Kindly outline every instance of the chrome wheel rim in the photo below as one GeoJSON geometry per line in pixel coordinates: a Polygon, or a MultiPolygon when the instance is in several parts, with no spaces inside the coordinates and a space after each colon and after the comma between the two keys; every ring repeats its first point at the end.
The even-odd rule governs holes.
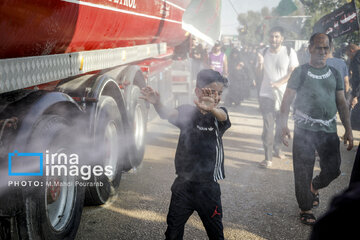
{"type": "Polygon", "coordinates": [[[135,144],[137,149],[140,149],[143,144],[144,138],[144,127],[145,129],[144,122],[144,118],[140,104],[137,104],[135,108],[134,117],[134,130],[135,144]]]}

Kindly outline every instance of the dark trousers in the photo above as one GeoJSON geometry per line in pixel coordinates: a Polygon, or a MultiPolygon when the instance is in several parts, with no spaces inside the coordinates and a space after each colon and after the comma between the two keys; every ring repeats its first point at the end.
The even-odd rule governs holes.
{"type": "Polygon", "coordinates": [[[198,213],[206,230],[209,239],[216,240],[224,239],[222,220],[222,211],[220,187],[218,183],[214,182],[198,183],[184,180],[180,177],[177,177],[174,182],[171,189],[172,193],[169,211],[167,217],[167,222],[168,226],[165,235],[167,240],[171,240],[176,239],[176,240],[183,239],[184,229],[185,224],[194,211],[198,213]]]}
{"type": "Polygon", "coordinates": [[[360,181],[360,144],[359,144],[356,155],[355,160],[354,162],[352,171],[350,181],[350,185],[355,183],[359,183],[360,181]]]}
{"type": "Polygon", "coordinates": [[[263,128],[262,137],[263,145],[265,153],[265,160],[272,161],[273,151],[278,152],[281,146],[281,140],[280,117],[280,113],[275,111],[275,101],[269,98],[264,97],[260,97],[259,100],[260,109],[262,114],[263,120],[263,128]],[[274,128],[275,130],[275,136],[274,133],[274,128]]]}
{"type": "Polygon", "coordinates": [[[343,192],[332,199],[330,206],[327,211],[316,223],[313,228],[310,240],[331,239],[355,239],[358,234],[360,210],[360,145],[359,145],[356,156],[351,176],[349,187],[343,192]]]}
{"type": "Polygon", "coordinates": [[[293,143],[293,163],[295,183],[295,192],[299,208],[303,211],[311,210],[313,205],[313,196],[310,189],[311,182],[314,188],[318,190],[327,186],[336,178],[340,175],[340,167],[341,163],[340,150],[340,142],[337,133],[315,132],[302,129],[295,127],[293,143]],[[315,149],[318,153],[320,158],[320,173],[313,179],[313,172],[315,161],[315,149]]]}

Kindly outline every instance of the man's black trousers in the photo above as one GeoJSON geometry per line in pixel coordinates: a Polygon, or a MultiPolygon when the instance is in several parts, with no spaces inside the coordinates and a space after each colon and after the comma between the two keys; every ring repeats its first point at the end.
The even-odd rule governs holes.
{"type": "Polygon", "coordinates": [[[295,192],[299,207],[303,211],[311,210],[313,206],[313,196],[310,190],[311,183],[316,190],[321,189],[327,186],[340,175],[340,167],[341,163],[340,150],[340,142],[337,133],[328,133],[320,131],[316,132],[295,127],[293,143],[293,163],[295,183],[295,192]],[[315,161],[315,149],[318,153],[320,158],[320,174],[313,178],[313,173],[315,161]]]}
{"type": "Polygon", "coordinates": [[[201,183],[188,181],[180,177],[177,177],[174,182],[171,189],[172,193],[170,205],[167,220],[168,227],[165,234],[167,240],[177,239],[183,239],[184,229],[185,224],[194,211],[197,211],[202,221],[207,233],[209,239],[217,240],[224,239],[223,231],[222,218],[221,192],[219,184],[216,182],[207,182],[201,183]]]}

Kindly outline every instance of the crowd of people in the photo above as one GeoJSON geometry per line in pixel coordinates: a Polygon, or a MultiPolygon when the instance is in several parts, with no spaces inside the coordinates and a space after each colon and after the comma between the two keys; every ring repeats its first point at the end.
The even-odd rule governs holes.
{"type": "Polygon", "coordinates": [[[196,74],[202,69],[209,68],[219,72],[229,80],[229,87],[224,98],[224,103],[227,107],[240,105],[242,101],[250,97],[249,93],[251,89],[259,85],[255,73],[255,66],[258,47],[245,47],[240,49],[237,45],[230,44],[226,45],[220,42],[216,42],[214,46],[209,50],[206,44],[204,45],[194,38],[192,42],[192,47],[190,51],[190,56],[192,63],[192,79],[196,81],[196,74]]]}
{"type": "Polygon", "coordinates": [[[333,56],[335,49],[331,36],[321,33],[312,34],[308,45],[303,47],[297,52],[290,47],[284,46],[284,30],[280,27],[274,27],[269,32],[269,46],[262,45],[252,48],[246,47],[239,49],[233,46],[223,47],[217,42],[209,52],[194,38],[190,54],[192,61],[192,78],[196,80],[195,97],[195,106],[189,104],[181,105],[175,109],[164,106],[161,102],[159,94],[149,87],[142,90],[142,98],[153,104],[160,117],[167,120],[181,130],[175,158],[176,178],[171,188],[172,194],[167,220],[166,239],[182,239],[185,223],[194,211],[198,212],[210,239],[223,239],[222,211],[220,187],[218,181],[225,178],[224,159],[222,136],[231,125],[227,108],[238,105],[249,96],[250,88],[256,87],[260,111],[263,119],[262,139],[264,151],[264,160],[259,163],[259,167],[271,168],[273,157],[283,159],[282,144],[287,145],[291,135],[288,125],[288,118],[292,106],[295,125],[292,150],[296,199],[299,207],[299,218],[302,224],[315,225],[312,239],[325,239],[324,236],[331,236],[326,226],[336,226],[351,232],[350,226],[355,226],[349,216],[359,213],[360,147],[358,150],[352,173],[350,186],[344,194],[337,197],[329,213],[317,221],[312,210],[320,205],[320,190],[326,187],[340,175],[341,155],[336,119],[338,113],[345,130],[342,140],[348,145],[347,150],[351,150],[353,146],[352,128],[360,130],[357,126],[352,124],[350,113],[358,104],[360,93],[360,47],[354,44],[348,44],[344,50],[348,59],[333,56]],[[320,173],[313,177],[316,155],[320,163],[320,173]],[[224,98],[224,107],[219,105],[225,86],[229,89],[224,98]],[[345,208],[347,203],[356,206],[352,209],[345,208]],[[335,216],[344,216],[340,220],[335,216]]]}

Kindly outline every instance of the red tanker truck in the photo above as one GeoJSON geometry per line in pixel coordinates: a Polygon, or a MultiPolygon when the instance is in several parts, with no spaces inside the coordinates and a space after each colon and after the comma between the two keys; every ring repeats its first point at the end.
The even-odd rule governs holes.
{"type": "Polygon", "coordinates": [[[143,158],[145,146],[144,142],[149,106],[139,98],[141,88],[150,85],[159,91],[165,100],[171,99],[172,71],[176,50],[188,40],[188,31],[209,42],[214,39],[214,29],[219,29],[220,0],[37,0],[5,0],[0,3],[0,212],[0,239],[75,239],[84,204],[97,205],[105,203],[119,185],[121,173],[139,165],[143,158]],[[208,24],[202,28],[197,26],[199,19],[208,24]],[[194,24],[184,21],[185,17],[194,20],[194,24]]]}

